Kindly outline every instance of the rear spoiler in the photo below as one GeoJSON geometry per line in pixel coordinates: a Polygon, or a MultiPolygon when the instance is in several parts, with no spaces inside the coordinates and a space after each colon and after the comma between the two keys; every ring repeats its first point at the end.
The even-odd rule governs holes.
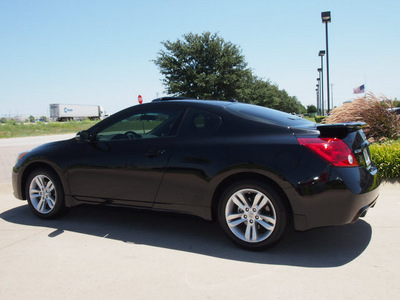
{"type": "Polygon", "coordinates": [[[327,136],[331,137],[332,136],[336,137],[345,136],[349,133],[360,130],[361,129],[367,124],[363,122],[352,122],[350,123],[342,123],[328,124],[318,125],[317,128],[320,132],[322,137],[323,136],[327,136]]]}

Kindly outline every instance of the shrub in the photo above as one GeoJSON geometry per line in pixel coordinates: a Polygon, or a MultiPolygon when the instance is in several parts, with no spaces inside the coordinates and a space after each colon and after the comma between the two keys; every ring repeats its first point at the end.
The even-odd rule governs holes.
{"type": "Polygon", "coordinates": [[[377,167],[378,168],[378,172],[380,176],[387,179],[392,178],[400,178],[400,140],[398,141],[391,141],[379,144],[380,143],[376,143],[370,146],[371,155],[372,159],[377,167]]]}
{"type": "Polygon", "coordinates": [[[393,101],[383,96],[379,98],[372,93],[369,93],[364,97],[359,98],[350,103],[346,103],[342,106],[333,110],[330,116],[325,119],[325,123],[329,124],[333,123],[352,122],[362,121],[368,124],[364,129],[367,136],[370,140],[381,141],[387,139],[397,139],[400,135],[400,116],[389,111],[388,109],[393,107],[393,101]]]}
{"type": "Polygon", "coordinates": [[[320,123],[327,117],[323,116],[315,116],[315,121],[316,123],[320,123]]]}
{"type": "Polygon", "coordinates": [[[351,102],[345,103],[341,106],[332,110],[330,115],[325,119],[325,123],[328,124],[336,123],[351,122],[363,121],[361,114],[361,111],[369,109],[369,104],[365,98],[358,98],[351,102]]]}
{"type": "Polygon", "coordinates": [[[388,109],[393,108],[391,102],[383,100],[379,101],[375,99],[371,99],[370,108],[361,112],[362,119],[369,125],[365,130],[369,137],[379,141],[383,139],[397,140],[400,135],[400,116],[393,112],[388,109]]]}
{"type": "Polygon", "coordinates": [[[16,120],[12,119],[8,120],[7,120],[6,124],[9,125],[15,126],[19,124],[16,120]]]}

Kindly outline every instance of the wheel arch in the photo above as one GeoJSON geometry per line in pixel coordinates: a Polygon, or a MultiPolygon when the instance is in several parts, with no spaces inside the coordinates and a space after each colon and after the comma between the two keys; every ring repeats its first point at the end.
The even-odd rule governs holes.
{"type": "Polygon", "coordinates": [[[231,175],[223,180],[217,187],[214,192],[212,199],[212,203],[211,207],[212,211],[212,220],[214,221],[218,219],[218,205],[222,195],[225,190],[231,185],[236,182],[248,180],[252,180],[261,182],[266,184],[272,188],[278,193],[282,200],[288,216],[288,221],[289,219],[291,224],[293,220],[293,211],[288,198],[286,194],[282,188],[273,180],[267,176],[258,173],[246,172],[242,172],[231,175]]]}
{"type": "Polygon", "coordinates": [[[25,188],[29,175],[35,170],[40,168],[49,170],[55,173],[60,181],[61,182],[64,193],[66,193],[66,190],[67,186],[63,178],[63,176],[60,176],[59,170],[50,164],[46,162],[41,161],[37,161],[32,163],[25,167],[25,169],[24,169],[21,177],[20,188],[23,199],[27,199],[25,188]]]}

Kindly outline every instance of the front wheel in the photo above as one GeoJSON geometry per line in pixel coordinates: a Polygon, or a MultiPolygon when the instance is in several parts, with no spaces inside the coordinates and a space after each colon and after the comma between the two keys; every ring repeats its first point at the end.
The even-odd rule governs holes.
{"type": "Polygon", "coordinates": [[[62,185],[58,177],[53,171],[46,169],[37,169],[29,175],[26,185],[26,194],[29,206],[35,215],[45,219],[54,218],[62,214],[65,210],[64,192],[63,191],[62,185]]]}
{"type": "Polygon", "coordinates": [[[287,219],[285,207],[279,194],[267,185],[257,181],[242,181],[234,184],[227,188],[221,199],[218,210],[219,222],[221,227],[234,243],[248,250],[262,250],[270,247],[276,243],[281,237],[286,227],[287,219]]]}

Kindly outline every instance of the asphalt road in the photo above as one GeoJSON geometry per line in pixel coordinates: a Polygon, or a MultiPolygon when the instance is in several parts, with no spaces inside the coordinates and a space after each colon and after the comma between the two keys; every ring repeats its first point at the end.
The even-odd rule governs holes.
{"type": "Polygon", "coordinates": [[[400,185],[396,183],[387,183],[381,186],[381,195],[375,208],[371,209],[365,218],[352,225],[317,229],[305,232],[288,232],[280,244],[268,251],[254,253],[238,249],[227,240],[216,225],[196,218],[119,209],[81,206],[70,210],[66,216],[58,220],[46,221],[37,218],[30,212],[26,202],[15,199],[12,194],[10,174],[17,153],[44,141],[71,137],[66,135],[55,137],[0,140],[0,294],[2,299],[159,299],[379,299],[398,299],[400,294],[400,217],[400,185]]]}

